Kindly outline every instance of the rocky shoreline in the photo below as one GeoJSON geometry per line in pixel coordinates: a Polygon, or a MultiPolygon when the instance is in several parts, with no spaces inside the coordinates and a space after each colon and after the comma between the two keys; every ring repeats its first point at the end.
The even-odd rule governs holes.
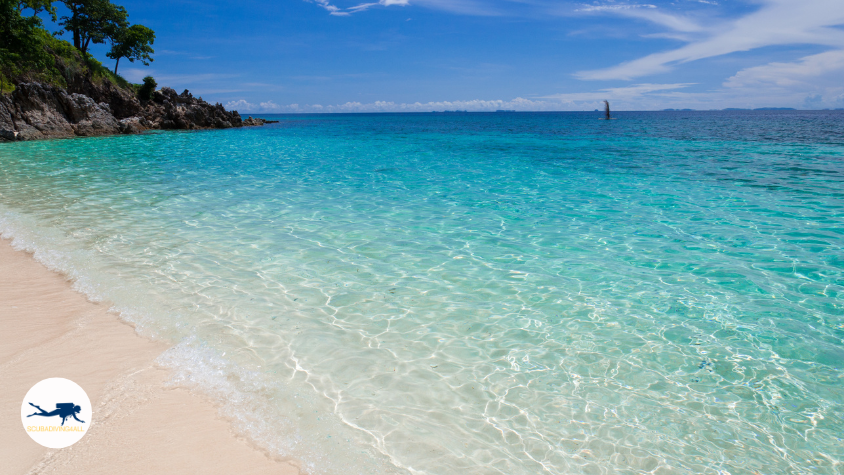
{"type": "Polygon", "coordinates": [[[118,88],[107,82],[97,85],[90,81],[81,81],[68,87],[72,92],[55,86],[38,83],[19,83],[11,94],[0,96],[0,142],[13,141],[139,133],[149,129],[174,130],[218,129],[248,126],[258,126],[274,122],[252,117],[243,120],[237,111],[228,111],[219,103],[213,105],[199,98],[194,98],[187,89],[181,94],[168,87],[155,91],[149,101],[142,101],[126,90],[118,88]]]}

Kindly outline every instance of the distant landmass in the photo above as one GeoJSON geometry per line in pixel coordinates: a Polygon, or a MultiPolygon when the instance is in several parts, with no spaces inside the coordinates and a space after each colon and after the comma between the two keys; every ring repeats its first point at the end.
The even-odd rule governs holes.
{"type": "Polygon", "coordinates": [[[663,111],[695,111],[695,109],[678,109],[671,108],[667,109],[663,109],[663,111]]]}
{"type": "Polygon", "coordinates": [[[761,108],[757,108],[753,109],[745,108],[728,108],[722,109],[725,111],[746,111],[753,110],[757,111],[780,110],[796,110],[795,108],[779,107],[765,107],[761,108]]]}

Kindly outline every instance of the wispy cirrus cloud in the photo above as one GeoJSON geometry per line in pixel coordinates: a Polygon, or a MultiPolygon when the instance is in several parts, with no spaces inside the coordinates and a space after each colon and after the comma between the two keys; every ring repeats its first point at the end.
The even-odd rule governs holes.
{"type": "Polygon", "coordinates": [[[644,20],[670,29],[677,32],[697,32],[704,31],[704,28],[697,22],[683,15],[666,13],[659,9],[656,5],[650,4],[616,4],[589,5],[585,5],[579,8],[575,9],[575,13],[596,14],[610,14],[644,20]]]}
{"type": "Polygon", "coordinates": [[[613,12],[633,10],[643,8],[656,9],[657,7],[652,4],[605,4],[601,5],[584,5],[574,11],[581,12],[613,12]]]}
{"type": "Polygon", "coordinates": [[[329,14],[336,16],[348,16],[354,13],[364,11],[372,7],[379,6],[389,7],[390,6],[405,6],[409,5],[409,0],[379,0],[378,2],[360,3],[351,7],[341,8],[330,2],[330,0],[310,0],[312,1],[329,12],[329,14]]]}
{"type": "Polygon", "coordinates": [[[337,6],[337,0],[305,0],[316,4],[328,11],[332,16],[347,16],[379,6],[384,7],[417,5],[433,9],[459,14],[482,16],[490,16],[500,14],[499,10],[489,1],[481,0],[381,0],[375,2],[366,2],[344,7],[337,6]]]}
{"type": "MultiPolygon", "coordinates": [[[[611,100],[616,108],[632,109],[754,107],[784,106],[797,107],[840,107],[844,102],[844,86],[837,77],[844,76],[844,0],[737,0],[728,3],[712,0],[456,0],[305,0],[323,8],[333,15],[346,16],[372,9],[413,6],[453,13],[480,16],[500,16],[505,23],[516,17],[519,22],[566,23],[600,32],[609,31],[616,36],[677,40],[651,54],[638,53],[619,64],[604,64],[602,69],[580,70],[573,77],[583,80],[641,81],[633,86],[605,88],[591,87],[591,91],[544,95],[528,95],[529,99],[438,102],[350,102],[328,106],[253,102],[244,107],[257,112],[343,112],[425,111],[446,109],[475,110],[515,109],[520,110],[583,110],[603,99],[611,100]],[[743,55],[745,64],[735,67],[732,60],[713,63],[713,72],[722,74],[716,80],[695,86],[666,75],[659,81],[638,79],[670,72],[690,62],[759,49],[758,54],[743,55]],[[807,44],[815,54],[794,59],[795,45],[805,49],[807,44]],[[759,64],[763,54],[768,64],[759,64]]],[[[647,44],[641,41],[628,52],[647,44]]],[[[562,90],[545,86],[546,91],[562,90]]]]}
{"type": "Polygon", "coordinates": [[[631,86],[610,88],[606,88],[593,92],[566,93],[543,96],[541,97],[545,99],[554,99],[569,102],[586,101],[614,100],[618,99],[625,100],[636,99],[650,93],[682,89],[694,85],[693,83],[657,84],[646,83],[631,86]]]}
{"type": "Polygon", "coordinates": [[[840,84],[840,79],[844,74],[844,50],[835,50],[804,57],[794,62],[773,62],[765,65],[748,68],[740,71],[725,81],[724,86],[734,88],[757,87],[775,86],[792,88],[796,86],[808,84],[809,80],[832,73],[836,75],[836,82],[840,84]]]}
{"type": "Polygon", "coordinates": [[[844,106],[844,85],[840,78],[844,76],[844,48],[803,57],[793,62],[775,62],[743,69],[724,81],[725,94],[734,94],[738,96],[745,96],[761,95],[778,98],[782,101],[788,101],[797,106],[813,109],[825,107],[836,108],[844,106]]]}
{"type": "Polygon", "coordinates": [[[692,61],[770,46],[805,44],[838,47],[844,47],[844,31],[836,27],[844,23],[844,3],[839,0],[763,0],[759,10],[738,18],[716,21],[705,27],[689,19],[650,9],[636,9],[618,10],[612,12],[645,19],[679,32],[697,34],[692,38],[688,38],[688,44],[676,49],[653,54],[608,68],[579,72],[574,75],[582,80],[629,80],[639,77],[670,71],[674,66],[692,61]]]}

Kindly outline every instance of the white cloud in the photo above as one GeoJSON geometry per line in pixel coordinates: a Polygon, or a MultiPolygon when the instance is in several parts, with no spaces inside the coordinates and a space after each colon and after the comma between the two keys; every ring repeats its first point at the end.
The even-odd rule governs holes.
{"type": "MultiPolygon", "coordinates": [[[[414,3],[428,8],[446,11],[453,13],[465,15],[486,16],[493,16],[503,14],[500,10],[490,4],[491,2],[471,0],[414,0],[414,3]]],[[[516,3],[521,3],[523,0],[516,0],[516,3]]]]}
{"type": "Polygon", "coordinates": [[[270,112],[279,111],[282,109],[281,107],[270,100],[270,101],[260,103],[260,110],[263,111],[270,112]]]}
{"type": "Polygon", "coordinates": [[[684,16],[668,14],[660,11],[656,5],[650,4],[604,4],[602,5],[587,5],[575,10],[575,12],[586,13],[606,13],[635,18],[647,21],[681,32],[699,32],[705,30],[698,23],[684,16]]]}
{"type": "Polygon", "coordinates": [[[705,28],[700,25],[696,22],[688,18],[683,16],[667,14],[657,10],[652,10],[633,9],[629,10],[623,10],[615,12],[621,15],[644,20],[666,27],[678,32],[687,33],[695,33],[705,31],[705,28]]]}
{"type": "Polygon", "coordinates": [[[652,84],[648,83],[625,87],[607,88],[594,92],[572,93],[567,93],[545,96],[542,98],[551,99],[555,99],[568,102],[583,101],[600,101],[605,99],[622,100],[627,100],[638,99],[650,93],[662,91],[675,90],[687,87],[694,84],[688,83],[664,84],[652,84]]]}
{"type": "Polygon", "coordinates": [[[339,16],[346,16],[350,14],[347,12],[343,12],[340,8],[336,6],[331,4],[328,0],[311,0],[315,3],[326,10],[332,15],[339,16]]]}
{"type": "Polygon", "coordinates": [[[312,112],[335,113],[364,112],[425,112],[451,110],[486,111],[493,111],[502,109],[513,110],[559,110],[565,103],[557,100],[533,100],[520,98],[507,101],[503,100],[478,100],[401,103],[390,101],[376,101],[371,103],[349,102],[341,104],[324,106],[319,104],[303,105],[298,104],[278,105],[270,101],[262,102],[257,105],[244,100],[231,101],[226,104],[226,109],[234,109],[243,113],[258,112],[312,112]]]}
{"type": "Polygon", "coordinates": [[[614,110],[649,110],[669,108],[720,109],[729,107],[756,108],[760,107],[831,108],[844,106],[844,85],[837,79],[843,69],[833,70],[832,64],[844,67],[844,52],[837,51],[806,57],[795,63],[775,63],[745,70],[732,78],[721,87],[698,92],[686,92],[687,88],[698,85],[687,83],[660,84],[646,83],[620,87],[605,88],[593,91],[556,94],[530,98],[519,97],[509,100],[467,100],[412,102],[377,101],[368,103],[354,101],[332,105],[294,103],[281,106],[270,100],[254,103],[243,100],[228,102],[225,107],[245,113],[341,113],[461,111],[482,112],[501,110],[532,111],[587,111],[603,108],[602,100],[609,100],[614,110]],[[802,77],[801,66],[828,76],[828,83],[823,87],[818,87],[807,81],[804,87],[780,87],[774,78],[794,72],[794,77],[802,77]]]}
{"type": "Polygon", "coordinates": [[[316,4],[325,9],[332,15],[337,16],[348,16],[352,14],[364,11],[377,6],[389,7],[394,6],[408,6],[412,4],[423,6],[428,8],[446,11],[453,13],[484,16],[495,15],[500,13],[487,2],[480,0],[411,0],[380,0],[376,2],[362,3],[349,7],[342,8],[330,2],[332,0],[306,0],[316,4]]]}
{"type": "Polygon", "coordinates": [[[387,7],[392,6],[405,6],[409,5],[409,0],[380,0],[377,2],[363,3],[347,8],[340,8],[333,4],[328,0],[310,0],[318,5],[328,11],[331,15],[338,16],[348,16],[354,13],[364,11],[375,6],[383,6],[387,7]]]}
{"type": "Polygon", "coordinates": [[[775,100],[793,107],[808,108],[841,107],[844,102],[844,85],[840,78],[844,76],[844,50],[838,49],[804,57],[792,62],[774,62],[741,70],[723,82],[724,90],[720,93],[725,97],[734,97],[738,100],[747,97],[766,97],[771,104],[775,100]]]}
{"type": "Polygon", "coordinates": [[[547,101],[537,101],[521,98],[516,98],[508,101],[502,100],[475,100],[402,103],[398,103],[390,101],[378,101],[371,103],[349,102],[338,105],[320,107],[323,112],[425,112],[451,110],[484,111],[492,111],[505,109],[512,110],[554,110],[556,106],[547,101]]]}
{"type": "Polygon", "coordinates": [[[583,12],[603,12],[610,11],[612,12],[628,10],[640,8],[649,8],[653,9],[658,8],[654,5],[650,4],[608,4],[604,5],[586,5],[574,11],[583,12]]]}
{"type": "Polygon", "coordinates": [[[641,17],[678,31],[699,33],[700,38],[690,40],[690,44],[674,50],[653,54],[606,69],[579,72],[574,76],[586,80],[602,80],[615,79],[628,80],[638,77],[669,71],[674,65],[736,52],[777,45],[806,44],[844,47],[844,31],[835,27],[844,23],[844,2],[836,0],[763,0],[763,5],[759,10],[739,18],[720,22],[706,28],[702,28],[686,19],[656,12],[660,15],[648,14],[646,9],[617,10],[628,15],[632,12],[641,17]]]}
{"type": "Polygon", "coordinates": [[[225,108],[228,110],[248,111],[252,111],[256,109],[256,106],[253,104],[241,99],[236,101],[230,101],[225,104],[225,108]]]}
{"type": "Polygon", "coordinates": [[[236,110],[242,113],[267,113],[288,112],[295,111],[298,107],[297,103],[286,106],[281,106],[270,100],[256,104],[243,99],[230,101],[225,104],[225,108],[229,110],[236,110]]]}
{"type": "Polygon", "coordinates": [[[724,86],[734,88],[769,86],[792,87],[807,84],[807,80],[832,73],[836,75],[838,82],[844,75],[844,50],[835,50],[804,57],[798,61],[789,63],[773,62],[766,65],[748,68],[740,71],[725,81],[724,86]]]}
{"type": "Polygon", "coordinates": [[[278,105],[269,100],[256,105],[245,100],[232,101],[226,104],[227,109],[235,109],[243,113],[270,112],[304,113],[308,112],[319,113],[384,112],[425,112],[455,110],[478,112],[502,110],[537,111],[590,110],[601,107],[604,99],[612,100],[616,109],[643,109],[654,94],[661,94],[689,86],[689,84],[640,84],[634,86],[604,89],[594,92],[561,94],[529,99],[520,97],[510,100],[465,100],[404,103],[389,101],[377,101],[369,103],[353,102],[326,106],[318,104],[306,105],[295,104],[278,105]]]}

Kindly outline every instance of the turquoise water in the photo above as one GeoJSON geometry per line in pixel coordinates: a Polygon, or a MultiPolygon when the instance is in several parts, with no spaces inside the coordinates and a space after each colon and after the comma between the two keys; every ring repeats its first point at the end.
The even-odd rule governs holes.
{"type": "Polygon", "coordinates": [[[108,301],[142,333],[174,344],[158,361],[174,370],[174,383],[215,396],[238,431],[275,453],[298,458],[314,473],[513,474],[841,474],[844,463],[844,113],[820,112],[620,113],[616,121],[599,121],[594,113],[528,114],[280,116],[280,124],[248,129],[0,144],[0,232],[53,268],[67,273],[91,299],[108,301]]]}

